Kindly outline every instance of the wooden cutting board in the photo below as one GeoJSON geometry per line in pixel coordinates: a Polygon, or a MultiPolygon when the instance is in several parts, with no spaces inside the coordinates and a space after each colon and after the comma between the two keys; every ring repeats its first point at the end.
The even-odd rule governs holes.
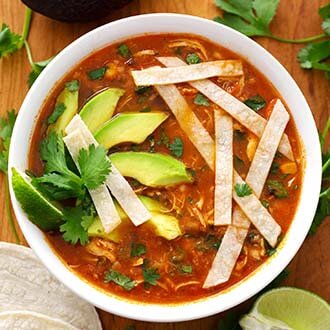
{"type": "MultiPolygon", "coordinates": [[[[190,14],[211,19],[219,13],[212,0],[137,0],[103,20],[80,24],[70,24],[57,22],[36,14],[34,15],[29,39],[35,60],[44,60],[57,53],[74,40],[86,32],[100,25],[122,17],[145,13],[162,12],[172,12],[190,14]]],[[[330,241],[330,222],[328,218],[321,226],[313,237],[308,237],[294,259],[289,266],[290,274],[285,283],[313,291],[330,301],[330,255],[329,251],[330,241]]],[[[314,115],[315,120],[319,128],[323,128],[326,119],[330,114],[330,80],[326,80],[323,73],[302,70],[296,60],[296,54],[301,46],[281,43],[272,40],[257,38],[256,40],[279,60],[292,75],[305,95],[314,115]]],[[[320,33],[320,18],[317,13],[319,7],[329,2],[328,1],[312,0],[282,0],[277,14],[271,26],[273,32],[277,35],[289,38],[300,38],[320,33]]],[[[7,59],[0,60],[0,116],[4,115],[9,108],[18,110],[28,90],[26,82],[30,69],[25,52],[23,49],[7,59]]],[[[136,330],[143,329],[153,330],[158,329],[189,329],[193,330],[202,329],[216,329],[221,316],[217,315],[203,319],[187,322],[168,324],[154,324],[126,319],[100,311],[100,315],[105,329],[122,330],[129,326],[134,326],[136,330]]],[[[6,22],[16,32],[21,33],[24,17],[24,6],[17,0],[1,0],[0,5],[0,23],[6,22]]],[[[0,174],[0,240],[14,242],[14,238],[7,222],[5,207],[5,191],[3,178],[0,174]]]]}

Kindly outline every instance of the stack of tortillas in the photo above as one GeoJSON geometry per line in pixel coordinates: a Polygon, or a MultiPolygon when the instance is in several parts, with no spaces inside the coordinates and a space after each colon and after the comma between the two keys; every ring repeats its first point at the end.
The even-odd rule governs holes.
{"type": "Polygon", "coordinates": [[[4,242],[0,242],[0,330],[38,330],[42,329],[53,330],[101,330],[102,327],[95,308],[75,295],[55,279],[46,269],[37,258],[31,249],[21,246],[4,242]]]}

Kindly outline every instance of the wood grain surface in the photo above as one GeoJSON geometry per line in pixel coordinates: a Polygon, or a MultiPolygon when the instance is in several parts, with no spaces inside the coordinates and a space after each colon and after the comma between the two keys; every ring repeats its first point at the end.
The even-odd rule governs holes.
{"type": "MultiPolygon", "coordinates": [[[[182,13],[200,16],[211,19],[219,13],[212,0],[136,0],[122,9],[99,21],[81,24],[72,24],[57,22],[35,13],[33,18],[29,40],[35,60],[41,60],[46,59],[60,51],[71,42],[86,32],[100,25],[123,17],[145,13],[160,12],[171,12],[182,13]]],[[[329,251],[330,241],[330,222],[328,218],[321,226],[313,237],[308,237],[294,259],[289,266],[290,275],[285,284],[304,288],[315,292],[330,301],[330,255],[329,251]]],[[[296,60],[296,54],[301,46],[297,45],[279,43],[275,41],[261,38],[255,39],[279,60],[286,68],[294,78],[306,97],[311,108],[318,127],[322,128],[330,113],[330,105],[329,80],[325,80],[324,73],[302,70],[296,60]]],[[[317,13],[319,7],[329,1],[309,0],[281,0],[279,9],[271,27],[274,34],[289,38],[298,38],[321,33],[320,25],[321,21],[317,13]]],[[[28,74],[30,70],[25,51],[22,50],[7,58],[0,60],[0,116],[4,115],[9,108],[18,110],[28,90],[26,82],[28,74]]],[[[222,316],[217,315],[203,319],[187,322],[168,324],[161,324],[141,322],[126,319],[100,311],[104,329],[122,330],[131,325],[138,329],[177,329],[217,329],[218,321],[222,316]]],[[[14,31],[21,33],[24,17],[24,7],[19,0],[0,0],[0,23],[6,22],[14,31]]],[[[5,209],[5,191],[3,178],[0,174],[0,240],[14,242],[14,238],[8,225],[5,209]]]]}

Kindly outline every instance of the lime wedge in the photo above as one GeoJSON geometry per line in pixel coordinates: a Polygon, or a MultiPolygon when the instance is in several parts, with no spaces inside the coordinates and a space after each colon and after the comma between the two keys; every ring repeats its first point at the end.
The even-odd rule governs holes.
{"type": "Polygon", "coordinates": [[[15,193],[16,198],[30,221],[32,222],[42,229],[47,230],[52,230],[57,228],[62,223],[63,215],[62,211],[59,209],[49,201],[30,183],[29,179],[26,175],[15,168],[12,168],[12,186],[15,193]]]}
{"type": "Polygon", "coordinates": [[[289,329],[298,330],[330,330],[330,307],[327,302],[315,294],[305,290],[289,287],[284,287],[268,291],[257,299],[251,312],[243,317],[239,322],[243,330],[285,330],[289,329]]]}

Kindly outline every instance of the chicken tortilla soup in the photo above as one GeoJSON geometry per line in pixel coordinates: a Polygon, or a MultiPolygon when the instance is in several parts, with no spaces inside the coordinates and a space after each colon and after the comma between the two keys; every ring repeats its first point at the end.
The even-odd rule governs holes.
{"type": "Polygon", "coordinates": [[[276,253],[293,219],[299,201],[303,171],[303,162],[298,134],[289,110],[271,83],[255,68],[244,59],[228,50],[195,35],[178,34],[141,35],[106,47],[88,56],[62,78],[46,100],[36,123],[29,153],[29,167],[25,172],[13,168],[13,186],[16,196],[28,218],[44,231],[49,243],[69,269],[93,285],[110,294],[150,303],[175,303],[191,301],[221,292],[243,279],[276,253]]]}

